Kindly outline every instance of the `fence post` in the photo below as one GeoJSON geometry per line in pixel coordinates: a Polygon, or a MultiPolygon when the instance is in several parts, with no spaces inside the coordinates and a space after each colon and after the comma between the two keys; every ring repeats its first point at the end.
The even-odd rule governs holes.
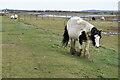
{"type": "Polygon", "coordinates": [[[49,21],[49,16],[47,16],[48,18],[49,21]]]}
{"type": "Polygon", "coordinates": [[[20,21],[20,15],[18,15],[18,21],[20,21]]]}
{"type": "Polygon", "coordinates": [[[43,19],[43,13],[42,15],[42,21],[43,19]]]}
{"type": "Polygon", "coordinates": [[[25,13],[24,15],[24,21],[25,19],[25,13]]]}
{"type": "Polygon", "coordinates": [[[37,15],[35,15],[36,17],[36,21],[37,19],[37,15]]]}
{"type": "Polygon", "coordinates": [[[30,15],[30,21],[31,19],[31,13],[30,15]]]}
{"type": "Polygon", "coordinates": [[[54,13],[53,15],[53,22],[54,20],[54,13]]]}
{"type": "Polygon", "coordinates": [[[67,13],[66,15],[66,21],[67,19],[67,13]]]}
{"type": "Polygon", "coordinates": [[[66,25],[66,21],[64,21],[64,27],[66,25]]]}

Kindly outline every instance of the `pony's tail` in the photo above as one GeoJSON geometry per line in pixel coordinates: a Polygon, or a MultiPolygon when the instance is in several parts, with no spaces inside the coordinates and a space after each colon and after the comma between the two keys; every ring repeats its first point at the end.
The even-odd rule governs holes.
{"type": "Polygon", "coordinates": [[[62,42],[62,46],[66,47],[68,43],[69,39],[69,37],[67,29],[67,24],[64,29],[63,39],[62,42]]]}

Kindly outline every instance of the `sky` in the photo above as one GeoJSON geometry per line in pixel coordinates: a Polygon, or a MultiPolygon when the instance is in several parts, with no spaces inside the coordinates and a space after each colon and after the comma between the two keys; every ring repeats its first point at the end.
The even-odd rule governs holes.
{"type": "Polygon", "coordinates": [[[30,10],[67,10],[76,11],[96,9],[97,10],[118,10],[118,4],[119,0],[0,0],[0,9],[15,9],[30,10]]]}

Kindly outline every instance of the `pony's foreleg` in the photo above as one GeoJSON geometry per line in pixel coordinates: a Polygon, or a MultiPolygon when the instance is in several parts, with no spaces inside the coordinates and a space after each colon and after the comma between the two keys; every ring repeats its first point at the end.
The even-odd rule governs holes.
{"type": "Polygon", "coordinates": [[[88,59],[89,57],[89,48],[90,40],[87,40],[86,43],[85,49],[84,58],[88,59]]]}
{"type": "Polygon", "coordinates": [[[75,47],[75,42],[76,40],[75,39],[71,39],[71,44],[70,48],[70,52],[73,56],[76,52],[75,47]]]}
{"type": "Polygon", "coordinates": [[[81,56],[82,52],[82,46],[79,42],[79,49],[77,53],[78,56],[81,56]]]}

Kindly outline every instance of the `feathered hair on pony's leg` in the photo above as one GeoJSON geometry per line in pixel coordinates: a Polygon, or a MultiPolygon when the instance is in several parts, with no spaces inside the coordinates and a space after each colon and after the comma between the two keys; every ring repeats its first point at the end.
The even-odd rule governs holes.
{"type": "Polygon", "coordinates": [[[63,39],[62,42],[62,46],[66,47],[68,43],[69,39],[69,37],[67,29],[67,24],[64,29],[63,39]]]}

